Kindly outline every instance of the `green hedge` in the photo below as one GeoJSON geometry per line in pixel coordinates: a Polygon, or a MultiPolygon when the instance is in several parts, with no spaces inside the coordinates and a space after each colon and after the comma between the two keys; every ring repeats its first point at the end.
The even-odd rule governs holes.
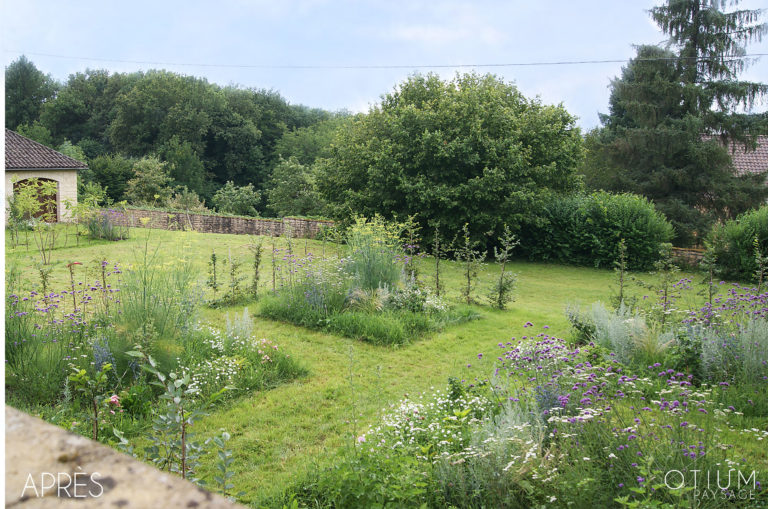
{"type": "Polygon", "coordinates": [[[630,194],[611,194],[602,191],[588,195],[552,196],[542,203],[536,214],[537,220],[528,224],[520,233],[522,253],[530,259],[535,260],[599,267],[611,267],[618,256],[618,245],[621,239],[625,239],[629,269],[647,271],[658,258],[661,244],[670,241],[673,236],[673,228],[663,215],[645,198],[630,194]]]}
{"type": "Polygon", "coordinates": [[[709,250],[715,254],[721,277],[746,281],[754,280],[757,266],[754,239],[757,238],[759,248],[762,256],[768,255],[768,206],[764,206],[759,209],[747,212],[738,217],[723,224],[716,224],[708,237],[709,250]]]}

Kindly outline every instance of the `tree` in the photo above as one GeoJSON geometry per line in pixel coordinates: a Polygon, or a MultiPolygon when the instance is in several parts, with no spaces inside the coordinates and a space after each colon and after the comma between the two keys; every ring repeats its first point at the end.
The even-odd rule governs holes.
{"type": "Polygon", "coordinates": [[[439,221],[444,231],[459,231],[466,222],[472,223],[475,240],[488,241],[481,232],[495,231],[500,234],[505,221],[514,229],[529,219],[540,197],[546,193],[573,191],[581,186],[575,170],[582,157],[582,140],[574,118],[561,106],[544,106],[536,99],[527,99],[514,87],[491,75],[460,74],[450,81],[443,81],[435,74],[417,75],[408,79],[365,115],[359,115],[341,126],[332,145],[330,158],[318,160],[318,188],[330,205],[329,211],[338,218],[348,217],[352,211],[368,216],[378,213],[389,218],[417,214],[422,227],[439,221]]]}
{"type": "Polygon", "coordinates": [[[322,215],[324,207],[324,201],[317,191],[315,179],[315,172],[311,166],[306,166],[298,162],[296,158],[292,157],[287,160],[282,160],[274,169],[266,191],[267,199],[267,206],[276,216],[281,217],[292,215],[308,216],[313,215],[322,215]]]}
{"type": "Polygon", "coordinates": [[[316,159],[330,156],[331,144],[336,131],[350,116],[343,114],[338,114],[330,118],[309,126],[286,132],[276,145],[275,151],[278,156],[286,160],[294,156],[301,165],[312,165],[316,159]]]}
{"type": "Polygon", "coordinates": [[[767,27],[755,23],[759,15],[757,11],[721,12],[725,2],[718,0],[669,0],[666,4],[651,10],[651,15],[670,38],[669,45],[678,51],[652,46],[637,47],[637,56],[623,69],[621,77],[612,81],[609,114],[601,116],[604,129],[590,134],[587,141],[589,150],[585,167],[586,182],[595,188],[638,193],[650,198],[675,226],[677,245],[698,243],[714,219],[729,217],[762,202],[768,194],[762,175],[735,176],[727,149],[734,140],[748,144],[755,142],[749,137],[758,134],[756,117],[739,111],[750,108],[755,100],[768,91],[763,84],[737,81],[737,74],[744,66],[745,44],[761,36],[767,27]]]}
{"type": "Polygon", "coordinates": [[[137,82],[140,75],[136,73],[130,74],[111,74],[106,70],[88,70],[83,73],[72,74],[56,96],[55,100],[47,102],[41,111],[41,121],[55,136],[58,141],[65,138],[82,147],[86,154],[92,157],[110,152],[114,150],[109,138],[108,128],[115,115],[116,102],[122,94],[128,93],[137,82]]]}
{"type": "Polygon", "coordinates": [[[31,124],[39,118],[43,105],[55,97],[58,85],[52,77],[44,74],[30,61],[23,55],[5,68],[5,116],[6,126],[13,129],[22,124],[31,124]]]}
{"type": "Polygon", "coordinates": [[[58,146],[56,150],[61,153],[67,156],[82,162],[86,162],[87,159],[82,149],[78,146],[73,144],[68,140],[64,140],[64,142],[58,146]]]}
{"type": "Polygon", "coordinates": [[[91,160],[87,172],[80,172],[85,174],[83,180],[86,183],[90,181],[98,183],[106,189],[107,196],[111,201],[118,202],[126,200],[127,182],[134,177],[133,167],[134,161],[121,155],[109,155],[99,156],[91,160]]]}
{"type": "Polygon", "coordinates": [[[172,181],[166,163],[161,162],[156,156],[148,156],[141,159],[134,164],[133,169],[134,177],[127,182],[126,197],[131,203],[158,206],[164,206],[171,197],[173,190],[169,187],[172,181]]]}
{"type": "Polygon", "coordinates": [[[218,212],[238,215],[251,216],[258,216],[257,212],[260,199],[260,194],[251,183],[246,186],[235,186],[233,182],[229,181],[213,195],[212,202],[218,212]]]}
{"type": "Polygon", "coordinates": [[[209,188],[204,165],[198,156],[190,142],[186,141],[181,141],[178,137],[174,137],[161,148],[161,153],[164,160],[169,164],[171,177],[175,186],[184,186],[198,195],[204,195],[209,188]]]}
{"type": "Polygon", "coordinates": [[[676,66],[685,88],[681,106],[686,113],[704,117],[706,127],[731,137],[745,135],[743,122],[746,115],[733,113],[739,107],[750,108],[756,99],[768,93],[768,84],[738,81],[738,74],[748,65],[748,60],[740,57],[746,56],[746,47],[749,43],[762,40],[762,36],[768,31],[768,23],[758,23],[763,10],[744,10],[724,11],[728,4],[736,6],[740,0],[667,0],[666,4],[650,9],[651,17],[669,38],[668,45],[678,48],[676,66]]]}
{"type": "Polygon", "coordinates": [[[16,132],[21,135],[47,146],[53,148],[54,144],[52,135],[49,129],[44,126],[43,124],[36,120],[31,124],[21,124],[16,128],[16,132]]]}

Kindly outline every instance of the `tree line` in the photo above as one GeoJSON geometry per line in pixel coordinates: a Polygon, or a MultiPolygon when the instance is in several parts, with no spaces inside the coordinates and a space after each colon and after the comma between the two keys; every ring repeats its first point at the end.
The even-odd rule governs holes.
{"type": "Polygon", "coordinates": [[[767,29],[759,11],[743,10],[721,0],[669,0],[649,13],[669,39],[666,46],[643,46],[612,83],[608,114],[601,115],[602,126],[584,134],[562,105],[548,105],[522,95],[516,87],[493,75],[459,74],[448,80],[433,74],[413,74],[364,114],[354,115],[292,105],[273,91],[218,86],[201,79],[163,71],[121,74],[98,69],[72,75],[65,84],[57,83],[22,56],[6,68],[6,123],[10,128],[90,163],[81,180],[101,185],[110,199],[149,203],[170,202],[185,208],[200,206],[200,197],[220,211],[242,214],[321,215],[343,220],[358,214],[402,218],[414,215],[426,232],[437,225],[454,232],[470,221],[485,238],[498,238],[505,223],[515,231],[547,227],[553,215],[547,212],[562,196],[601,190],[642,195],[651,200],[673,225],[676,245],[700,244],[713,223],[730,218],[765,201],[768,196],[764,174],[737,175],[732,167],[731,148],[754,149],[757,135],[768,132],[768,115],[751,113],[752,106],[768,94],[767,85],[739,80],[748,43],[759,40],[767,29]]]}

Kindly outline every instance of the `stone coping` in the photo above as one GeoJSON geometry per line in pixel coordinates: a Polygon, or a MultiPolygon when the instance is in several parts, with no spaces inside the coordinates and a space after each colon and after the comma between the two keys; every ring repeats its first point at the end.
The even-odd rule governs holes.
{"type": "Polygon", "coordinates": [[[231,509],[243,507],[170,473],[164,472],[108,447],[45,422],[6,405],[5,418],[5,507],[25,509],[30,508],[143,508],[200,508],[231,509]]]}

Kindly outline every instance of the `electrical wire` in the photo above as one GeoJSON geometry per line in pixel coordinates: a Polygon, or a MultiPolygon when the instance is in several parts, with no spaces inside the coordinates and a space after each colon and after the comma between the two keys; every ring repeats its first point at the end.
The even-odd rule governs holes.
{"type": "MultiPolygon", "coordinates": [[[[74,60],[148,65],[191,67],[226,68],[288,70],[375,70],[398,69],[431,69],[454,68],[488,68],[581,65],[627,63],[628,59],[582,60],[497,63],[469,64],[387,65],[305,65],[283,64],[222,64],[200,63],[187,63],[141,60],[128,60],[88,57],[69,56],[44,53],[9,51],[5,53],[74,60]]],[[[722,60],[729,61],[768,56],[768,53],[754,53],[745,55],[722,57],[718,59],[694,57],[668,57],[638,58],[630,59],[636,62],[655,61],[699,61],[722,60]]]]}

